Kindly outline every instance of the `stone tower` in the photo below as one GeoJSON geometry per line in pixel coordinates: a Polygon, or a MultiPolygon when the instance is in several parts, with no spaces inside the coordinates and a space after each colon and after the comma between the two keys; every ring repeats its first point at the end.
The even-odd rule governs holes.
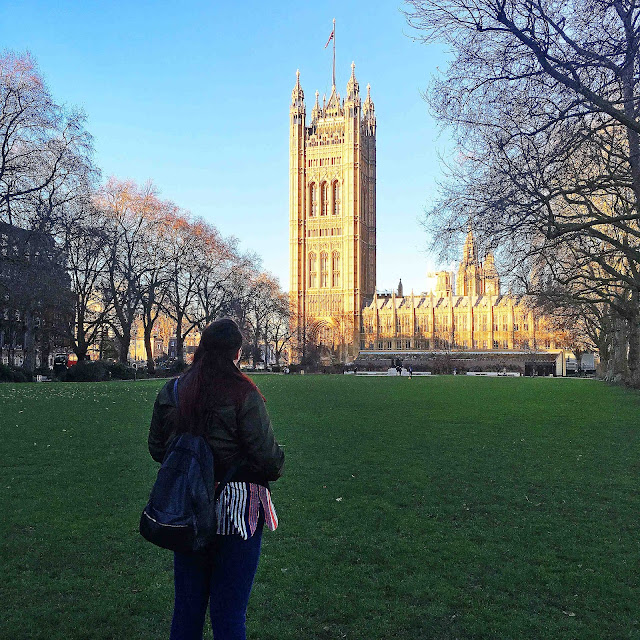
{"type": "Polygon", "coordinates": [[[483,277],[484,281],[483,286],[483,293],[486,295],[490,295],[495,296],[500,295],[500,282],[498,273],[496,268],[493,254],[489,252],[486,257],[483,266],[483,277]]]}
{"type": "Polygon", "coordinates": [[[489,252],[486,256],[484,263],[480,262],[472,231],[469,229],[464,246],[462,260],[459,265],[456,294],[462,296],[478,296],[483,295],[496,296],[500,295],[500,280],[496,268],[493,254],[489,252]]]}
{"type": "Polygon", "coordinates": [[[298,332],[304,332],[307,340],[319,342],[333,349],[344,361],[353,358],[360,348],[359,339],[363,299],[374,296],[376,284],[376,116],[368,85],[366,99],[362,104],[353,62],[345,99],[341,99],[334,84],[328,101],[324,98],[321,105],[317,91],[309,125],[306,124],[306,108],[298,71],[290,107],[290,294],[294,319],[298,332]]]}
{"type": "Polygon", "coordinates": [[[473,235],[471,230],[469,230],[465,241],[462,260],[459,267],[457,281],[457,287],[456,291],[457,295],[468,296],[466,295],[477,296],[482,294],[482,272],[481,265],[478,258],[478,254],[473,235]]]}

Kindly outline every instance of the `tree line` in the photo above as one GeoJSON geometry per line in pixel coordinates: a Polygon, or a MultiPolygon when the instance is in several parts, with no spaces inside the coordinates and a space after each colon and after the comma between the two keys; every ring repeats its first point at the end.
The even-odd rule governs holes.
{"type": "Polygon", "coordinates": [[[544,0],[409,0],[406,15],[417,39],[427,43],[445,43],[452,55],[448,67],[434,79],[425,96],[434,115],[452,136],[456,154],[444,161],[447,173],[438,203],[425,217],[425,227],[433,234],[434,246],[454,247],[470,225],[487,250],[496,250],[505,272],[512,274],[511,285],[536,296],[555,316],[558,326],[570,331],[577,350],[598,348],[604,377],[640,386],[640,97],[640,6],[632,0],[583,0],[552,2],[544,0]]]}
{"type": "Polygon", "coordinates": [[[68,343],[81,362],[108,335],[113,337],[119,362],[127,363],[135,326],[142,323],[148,371],[154,372],[153,335],[160,318],[169,319],[174,329],[178,356],[181,360],[186,337],[220,316],[231,316],[243,327],[253,364],[269,351],[278,362],[289,340],[289,302],[275,278],[262,270],[258,255],[241,250],[237,238],[224,238],[214,225],[161,198],[154,184],[137,185],[134,181],[112,178],[100,183],[100,173],[93,160],[93,144],[82,113],[56,104],[31,56],[7,52],[0,56],[0,287],[2,314],[0,321],[3,344],[14,345],[19,341],[24,351],[24,368],[34,371],[37,349],[45,360],[53,344],[68,343]]]}

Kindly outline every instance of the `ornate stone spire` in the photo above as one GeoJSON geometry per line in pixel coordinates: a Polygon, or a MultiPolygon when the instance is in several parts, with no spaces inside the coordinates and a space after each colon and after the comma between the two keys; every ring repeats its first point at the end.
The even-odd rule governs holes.
{"type": "Polygon", "coordinates": [[[359,85],[357,80],[355,76],[355,64],[356,63],[352,62],[351,67],[351,76],[347,84],[347,95],[346,100],[355,102],[359,101],[359,85]]]}
{"type": "Polygon", "coordinates": [[[492,252],[488,252],[485,259],[483,267],[484,292],[488,295],[500,295],[500,280],[498,272],[495,265],[494,257],[492,252]]]}
{"type": "Polygon", "coordinates": [[[313,121],[315,122],[318,118],[320,109],[319,104],[319,93],[316,89],[315,96],[315,103],[312,109],[311,116],[313,121]]]}
{"type": "Polygon", "coordinates": [[[370,84],[367,84],[367,96],[363,105],[365,114],[369,113],[373,114],[374,112],[374,104],[371,98],[370,91],[370,84]]]}
{"type": "Polygon", "coordinates": [[[300,72],[298,69],[296,72],[296,83],[292,91],[292,100],[291,107],[304,107],[304,93],[301,87],[300,82],[300,72]]]}
{"type": "Polygon", "coordinates": [[[495,260],[492,252],[490,250],[485,258],[484,267],[484,271],[486,276],[492,276],[497,275],[497,270],[495,266],[495,260]]]}
{"type": "Polygon", "coordinates": [[[335,85],[334,85],[326,107],[325,116],[334,117],[342,114],[342,112],[340,96],[336,89],[335,85]]]}
{"type": "Polygon", "coordinates": [[[478,261],[477,250],[473,236],[471,228],[469,228],[465,242],[463,252],[463,261],[477,263],[478,261]]]}
{"type": "Polygon", "coordinates": [[[365,129],[369,135],[375,135],[376,129],[376,120],[375,113],[374,104],[371,98],[370,91],[370,86],[371,85],[367,84],[367,96],[363,105],[364,120],[365,124],[365,129]]]}

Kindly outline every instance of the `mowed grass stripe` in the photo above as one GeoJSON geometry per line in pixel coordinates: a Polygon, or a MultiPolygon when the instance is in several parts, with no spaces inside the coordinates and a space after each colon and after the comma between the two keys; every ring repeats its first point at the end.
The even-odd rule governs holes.
{"type": "MultiPolygon", "coordinates": [[[[276,432],[287,453],[286,475],[272,487],[281,528],[264,536],[264,550],[248,615],[249,637],[255,640],[433,638],[639,638],[638,534],[640,445],[638,435],[639,393],[584,380],[442,377],[405,379],[340,376],[261,376],[256,379],[266,397],[276,432]]],[[[172,555],[147,544],[137,533],[138,518],[158,468],[145,450],[148,421],[160,380],[95,384],[0,385],[2,444],[0,456],[1,553],[3,568],[0,638],[166,638],[172,606],[172,555]]]]}

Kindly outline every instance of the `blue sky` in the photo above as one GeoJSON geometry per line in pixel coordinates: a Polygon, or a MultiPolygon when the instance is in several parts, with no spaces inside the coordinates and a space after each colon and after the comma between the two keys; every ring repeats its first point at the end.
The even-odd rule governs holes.
{"type": "Polygon", "coordinates": [[[426,271],[434,268],[433,257],[426,253],[427,238],[418,221],[435,197],[439,175],[438,152],[446,152],[447,139],[431,119],[421,95],[435,70],[447,62],[440,49],[414,42],[398,2],[222,2],[214,1],[161,2],[28,1],[0,4],[0,40],[7,49],[32,52],[56,100],[85,109],[88,128],[95,138],[96,160],[106,178],[111,175],[143,182],[151,178],[165,197],[216,225],[224,235],[238,236],[242,247],[262,255],[264,268],[278,276],[284,289],[288,289],[288,110],[296,69],[300,69],[309,114],[316,89],[329,95],[331,88],[331,46],[323,49],[336,17],[337,88],[343,97],[353,59],[362,93],[369,82],[378,120],[377,151],[378,289],[393,288],[401,277],[406,290],[424,290],[426,271]]]}

